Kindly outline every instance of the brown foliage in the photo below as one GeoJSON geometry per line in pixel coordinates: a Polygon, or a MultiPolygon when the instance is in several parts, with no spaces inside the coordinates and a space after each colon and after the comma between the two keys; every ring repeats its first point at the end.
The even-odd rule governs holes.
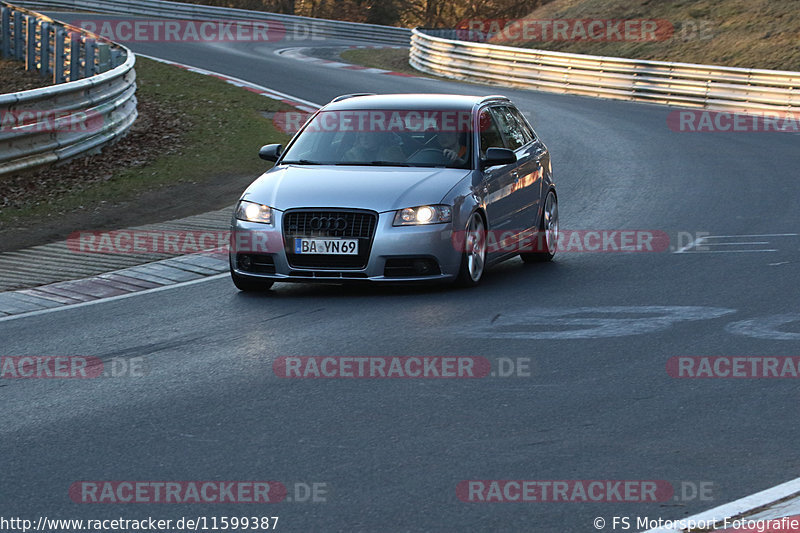
{"type": "Polygon", "coordinates": [[[465,2],[455,2],[451,0],[193,0],[191,3],[291,14],[320,18],[396,26],[453,28],[462,20],[478,18],[515,18],[522,17],[552,0],[472,0],[465,2]]]}

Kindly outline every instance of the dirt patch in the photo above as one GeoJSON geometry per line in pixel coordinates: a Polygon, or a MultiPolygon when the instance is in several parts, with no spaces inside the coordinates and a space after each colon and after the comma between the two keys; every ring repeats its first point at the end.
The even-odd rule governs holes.
{"type": "Polygon", "coordinates": [[[0,94],[4,94],[33,89],[40,88],[52,85],[52,80],[45,79],[41,77],[36,72],[32,72],[25,70],[24,62],[5,59],[0,59],[0,94]]]}

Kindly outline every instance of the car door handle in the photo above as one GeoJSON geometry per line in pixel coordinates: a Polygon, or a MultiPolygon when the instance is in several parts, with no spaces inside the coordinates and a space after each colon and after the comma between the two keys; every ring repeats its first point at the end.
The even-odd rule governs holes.
{"type": "Polygon", "coordinates": [[[519,179],[519,172],[516,170],[515,170],[511,172],[511,176],[513,177],[515,181],[518,181],[519,179]]]}

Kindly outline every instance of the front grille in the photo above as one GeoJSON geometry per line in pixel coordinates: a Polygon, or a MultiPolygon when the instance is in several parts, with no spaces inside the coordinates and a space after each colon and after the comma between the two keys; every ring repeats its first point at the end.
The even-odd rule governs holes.
{"type": "Polygon", "coordinates": [[[332,269],[360,269],[366,267],[377,223],[377,216],[376,212],[360,210],[301,209],[288,211],[284,214],[283,223],[284,240],[286,244],[286,255],[290,266],[297,268],[332,269]],[[358,255],[294,254],[294,238],[358,238],[358,255]]]}

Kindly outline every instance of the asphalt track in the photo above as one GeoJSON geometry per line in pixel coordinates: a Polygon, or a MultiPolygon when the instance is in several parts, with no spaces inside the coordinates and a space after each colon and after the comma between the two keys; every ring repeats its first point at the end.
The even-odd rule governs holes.
{"type": "Polygon", "coordinates": [[[277,48],[349,44],[317,41],[263,44],[132,44],[133,50],[238,77],[320,104],[348,92],[427,92],[508,95],[521,107],[551,151],[559,193],[562,230],[633,229],[666,231],[673,238],[671,251],[648,253],[562,253],[553,264],[527,266],[517,259],[490,270],[478,289],[307,286],[279,284],[267,295],[241,294],[225,276],[130,298],[0,322],[1,355],[64,355],[144,362],[145,376],[87,380],[0,380],[0,516],[64,518],[279,516],[282,531],[530,531],[559,533],[595,531],[593,519],[619,517],[680,518],[794,478],[800,468],[797,379],[673,379],[664,367],[671,356],[800,356],[799,237],[798,135],[783,133],[679,133],[666,127],[670,108],[327,68],[274,55],[277,48]],[[69,500],[69,485],[80,480],[268,480],[326,484],[325,503],[80,505],[69,500]],[[475,379],[280,379],[271,370],[277,356],[482,356],[497,370],[501,358],[530,358],[531,376],[475,379]],[[474,480],[666,480],[676,489],[675,497],[662,502],[466,503],[456,497],[459,481],[474,480]],[[764,235],[768,237],[725,237],[730,244],[673,254],[700,232],[724,236],[764,235]],[[681,495],[682,487],[712,487],[704,498],[681,495]]]}

